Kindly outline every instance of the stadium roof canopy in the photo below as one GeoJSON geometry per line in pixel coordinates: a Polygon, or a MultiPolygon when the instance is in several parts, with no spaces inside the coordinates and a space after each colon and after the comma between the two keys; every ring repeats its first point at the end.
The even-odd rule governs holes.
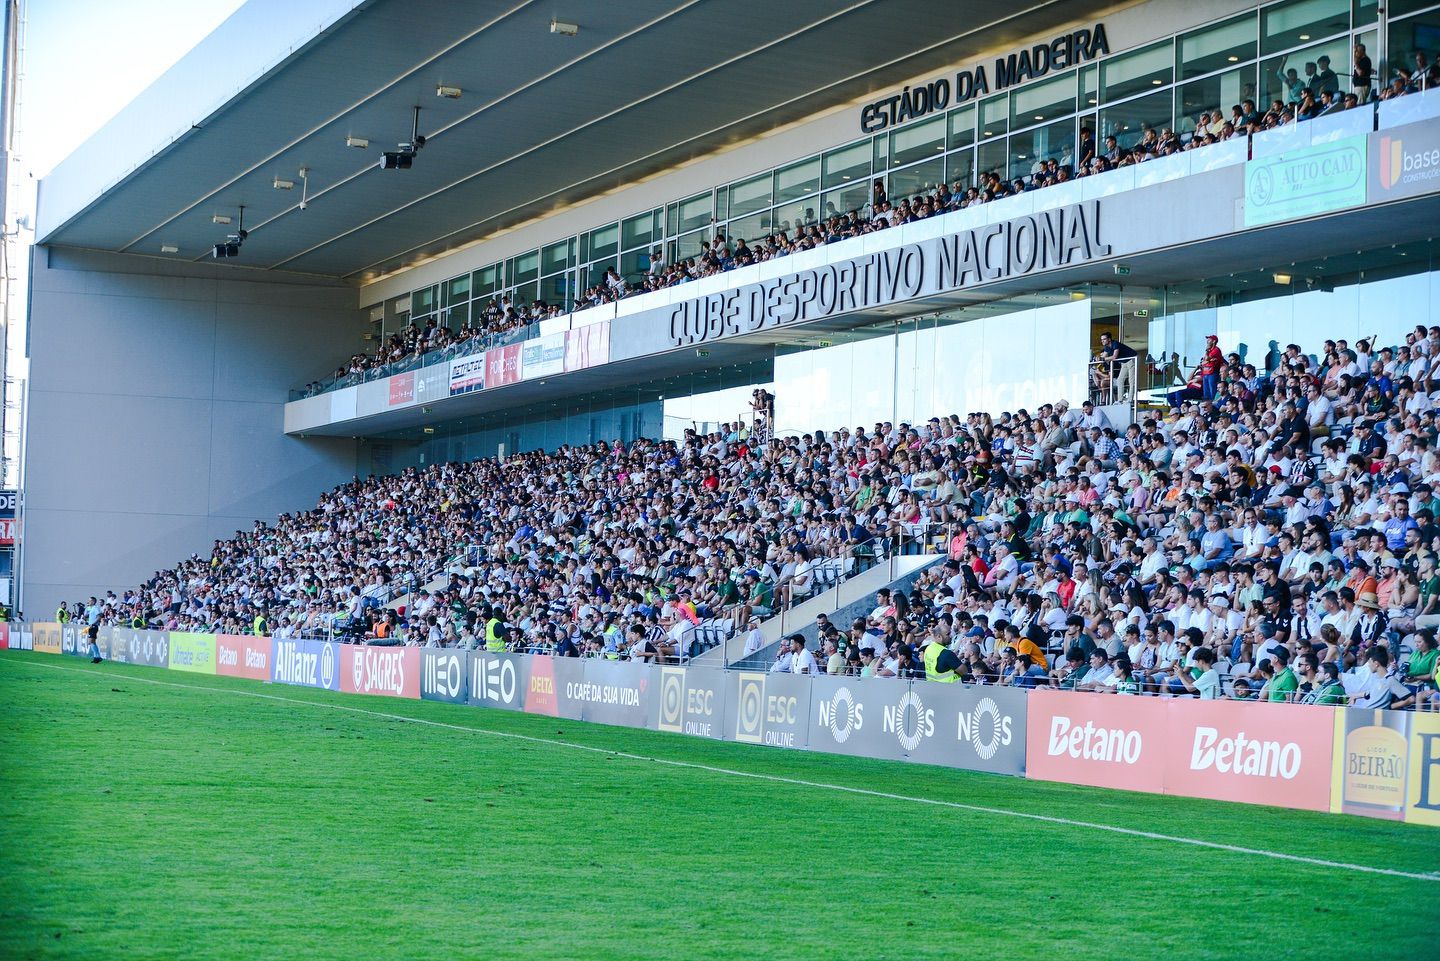
{"type": "Polygon", "coordinates": [[[245,204],[243,265],[358,279],[388,272],[823,111],[1110,6],[1097,0],[935,2],[929,0],[400,0],[251,0],[67,159],[41,184],[39,242],[160,256],[162,245],[177,247],[176,259],[203,260],[229,229],[211,221],[245,204]],[[427,143],[409,170],[380,170],[379,153],[409,139],[415,105],[427,143]],[[575,37],[551,32],[551,18],[579,25],[575,37]],[[309,170],[308,209],[300,211],[302,166],[309,170]],[[462,89],[459,99],[437,97],[439,84],[462,89]],[[369,140],[368,150],[346,146],[347,137],[369,140]],[[276,178],[295,182],[293,190],[274,189],[276,178]]]}

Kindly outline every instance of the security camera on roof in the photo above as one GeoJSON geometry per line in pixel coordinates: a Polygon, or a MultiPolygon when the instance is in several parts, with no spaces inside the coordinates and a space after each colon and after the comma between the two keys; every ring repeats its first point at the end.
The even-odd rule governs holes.
{"type": "Polygon", "coordinates": [[[427,138],[419,133],[418,128],[419,115],[421,107],[414,107],[412,134],[410,141],[398,143],[398,150],[383,152],[378,165],[380,169],[410,169],[413,164],[415,154],[425,145],[427,138]]]}

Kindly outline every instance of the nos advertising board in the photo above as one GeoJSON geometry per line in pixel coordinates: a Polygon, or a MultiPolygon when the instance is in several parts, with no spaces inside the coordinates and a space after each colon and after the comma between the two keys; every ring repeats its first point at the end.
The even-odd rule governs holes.
{"type": "Polygon", "coordinates": [[[411,647],[352,645],[340,645],[340,672],[341,690],[350,693],[385,695],[416,699],[420,698],[420,649],[411,647]]]}
{"type": "Polygon", "coordinates": [[[169,667],[168,653],[169,641],[169,632],[116,628],[112,656],[118,662],[157,667],[169,667]]]}
{"type": "Polygon", "coordinates": [[[216,635],[216,673],[227,676],[246,677],[259,680],[269,680],[271,676],[272,641],[270,637],[247,635],[222,635],[216,635]]]}
{"type": "Polygon", "coordinates": [[[168,665],[170,669],[196,673],[215,674],[217,670],[217,648],[216,635],[186,632],[169,632],[169,654],[168,665]]]}
{"type": "Polygon", "coordinates": [[[1325,213],[1362,204],[1366,201],[1368,144],[1366,136],[1360,135],[1305,147],[1272,156],[1251,159],[1245,166],[1244,225],[1250,227],[1325,213]]]}
{"type": "Polygon", "coordinates": [[[273,641],[272,669],[270,680],[277,683],[323,688],[336,691],[340,690],[340,645],[327,641],[316,641],[278,638],[273,641]]]}

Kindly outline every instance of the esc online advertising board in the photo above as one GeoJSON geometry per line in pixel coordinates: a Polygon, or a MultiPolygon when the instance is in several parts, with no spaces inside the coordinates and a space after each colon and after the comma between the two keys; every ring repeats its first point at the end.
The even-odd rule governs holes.
{"type": "MultiPolygon", "coordinates": [[[[791,675],[463,650],[357,645],[263,637],[101,628],[98,640],[102,656],[115,662],[255,679],[349,693],[442,701],[752,744],[927,764],[1100,787],[1360,815],[1440,827],[1440,714],[1230,701],[1211,702],[845,677],[791,675]]],[[[81,626],[23,622],[0,630],[0,647],[85,658],[87,650],[81,626]]]]}

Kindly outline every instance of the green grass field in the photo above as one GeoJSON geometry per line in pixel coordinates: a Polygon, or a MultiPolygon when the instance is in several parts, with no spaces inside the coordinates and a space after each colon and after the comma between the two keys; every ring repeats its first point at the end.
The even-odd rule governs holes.
{"type": "Polygon", "coordinates": [[[427,702],[371,698],[7,651],[0,655],[0,958],[364,959],[461,958],[745,959],[1094,958],[1435,958],[1440,940],[1440,880],[1402,878],[834,789],[831,785],[1024,812],[1406,872],[1440,871],[1440,830],[1412,825],[1072,787],[903,764],[800,753],[427,702]],[[420,724],[358,712],[381,712],[448,725],[420,724]],[[817,782],[807,785],[743,776],[739,772],[817,782]]]}

